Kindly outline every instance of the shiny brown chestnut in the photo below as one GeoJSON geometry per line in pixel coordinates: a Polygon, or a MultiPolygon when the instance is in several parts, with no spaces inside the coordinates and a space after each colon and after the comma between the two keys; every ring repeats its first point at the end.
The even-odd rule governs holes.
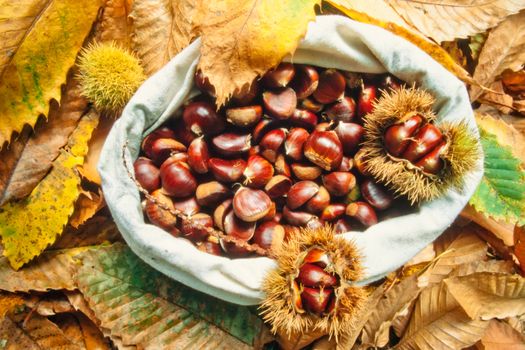
{"type": "Polygon", "coordinates": [[[290,210],[287,206],[284,206],[282,210],[282,216],[285,221],[289,224],[295,226],[306,226],[310,221],[318,219],[315,215],[307,212],[299,211],[294,211],[290,210]]]}
{"type": "Polygon", "coordinates": [[[373,225],[377,223],[378,221],[375,211],[368,203],[359,201],[348,204],[345,213],[349,216],[358,220],[363,225],[368,227],[373,225]]]}
{"type": "Polygon", "coordinates": [[[311,313],[318,315],[322,315],[326,310],[333,292],[333,290],[329,288],[320,288],[322,289],[314,288],[304,287],[301,294],[301,298],[304,309],[311,313]]]}
{"type": "Polygon", "coordinates": [[[145,152],[148,157],[153,160],[156,164],[160,165],[172,154],[182,152],[184,152],[188,149],[183,144],[174,139],[170,138],[159,138],[151,143],[151,147],[148,154],[145,152]]]}
{"type": "Polygon", "coordinates": [[[271,163],[264,158],[258,155],[253,155],[248,158],[246,167],[243,173],[244,179],[243,184],[249,187],[255,188],[259,188],[265,186],[268,182],[272,178],[274,173],[274,169],[271,163]]]}
{"type": "Polygon", "coordinates": [[[208,164],[209,158],[210,158],[207,144],[201,136],[192,141],[188,149],[188,159],[187,161],[191,169],[196,173],[203,174],[207,173],[209,169],[208,164]]]}
{"type": "Polygon", "coordinates": [[[394,199],[392,195],[385,189],[385,187],[375,182],[370,179],[365,179],[360,183],[360,188],[362,196],[368,203],[379,210],[383,210],[389,208],[392,204],[394,199]]]}
{"type": "Polygon", "coordinates": [[[295,73],[295,66],[291,63],[286,62],[282,62],[276,67],[266,72],[263,76],[261,80],[264,86],[271,89],[282,88],[287,86],[294,77],[295,73]]]}
{"type": "Polygon", "coordinates": [[[424,172],[432,174],[436,174],[444,168],[444,162],[441,156],[445,151],[447,147],[447,143],[443,141],[432,150],[415,163],[415,165],[421,168],[424,172]]]}
{"type": "Polygon", "coordinates": [[[337,277],[327,272],[321,267],[311,263],[305,263],[299,270],[299,274],[297,278],[300,284],[306,287],[315,288],[327,288],[334,287],[338,284],[337,277]]]}
{"type": "Polygon", "coordinates": [[[159,189],[161,184],[160,173],[159,169],[155,165],[152,160],[144,157],[139,157],[134,163],[134,167],[135,177],[141,186],[149,192],[159,189]]]}
{"type": "Polygon", "coordinates": [[[265,190],[268,195],[272,198],[282,197],[288,192],[292,185],[291,179],[283,175],[274,175],[265,186],[265,190]]]}
{"type": "Polygon", "coordinates": [[[316,126],[318,122],[318,118],[316,114],[308,110],[296,108],[292,115],[289,119],[290,122],[295,125],[301,127],[311,130],[316,126]]]}
{"type": "Polygon", "coordinates": [[[233,209],[237,217],[246,222],[254,222],[264,217],[270,211],[272,203],[270,198],[264,191],[241,186],[236,192],[233,198],[233,209]]]}
{"type": "Polygon", "coordinates": [[[269,161],[273,163],[276,161],[280,149],[284,143],[286,138],[286,129],[280,128],[278,129],[271,130],[264,135],[259,143],[261,151],[261,155],[269,161]]]}
{"type": "Polygon", "coordinates": [[[354,123],[350,123],[340,122],[334,130],[336,133],[342,145],[344,155],[349,156],[353,155],[357,151],[359,144],[363,141],[364,133],[364,129],[361,125],[354,123]]]}
{"type": "Polygon", "coordinates": [[[220,133],[224,130],[225,126],[224,118],[217,113],[214,105],[208,102],[202,101],[195,101],[189,103],[185,108],[183,114],[183,119],[187,128],[198,136],[203,135],[215,135],[220,133]]]}
{"type": "Polygon", "coordinates": [[[313,66],[305,65],[296,65],[295,75],[290,85],[296,92],[298,99],[304,99],[308,97],[317,89],[319,82],[319,75],[317,71],[313,66]]]}
{"type": "Polygon", "coordinates": [[[197,70],[194,77],[194,81],[197,88],[203,92],[204,92],[213,97],[215,96],[215,88],[211,84],[209,80],[203,73],[201,70],[197,70]]]}
{"type": "Polygon", "coordinates": [[[326,221],[333,221],[342,217],[345,213],[346,209],[346,205],[341,203],[334,203],[325,207],[322,212],[320,216],[320,219],[326,221]]]}
{"type": "Polygon", "coordinates": [[[330,194],[337,196],[343,196],[349,193],[352,188],[356,185],[356,180],[355,176],[351,173],[347,172],[341,172],[337,171],[324,175],[322,179],[324,185],[330,194]]]}
{"type": "Polygon", "coordinates": [[[250,127],[254,125],[260,121],[262,117],[263,112],[261,106],[257,105],[253,105],[251,106],[238,107],[230,108],[226,109],[226,115],[227,121],[237,126],[242,127],[250,127]]]}
{"type": "Polygon", "coordinates": [[[419,115],[415,115],[406,119],[404,122],[395,124],[388,127],[383,136],[385,148],[392,156],[398,157],[401,155],[408,145],[411,137],[421,125],[424,119],[419,115]]]}
{"type": "Polygon", "coordinates": [[[260,94],[260,90],[261,90],[259,82],[256,80],[249,84],[245,84],[241,89],[235,90],[231,98],[231,102],[236,105],[240,106],[244,106],[249,104],[253,102],[260,94]]]}
{"type": "Polygon", "coordinates": [[[217,256],[222,256],[222,250],[219,244],[219,243],[209,241],[205,241],[200,244],[197,247],[200,251],[217,256]]]}
{"type": "Polygon", "coordinates": [[[300,161],[303,157],[303,151],[304,145],[309,136],[308,131],[303,128],[292,128],[286,137],[285,144],[284,142],[285,155],[292,159],[296,161],[300,161]]]}
{"type": "Polygon", "coordinates": [[[289,209],[294,210],[300,207],[313,197],[319,192],[319,186],[315,182],[311,181],[299,181],[292,186],[288,192],[286,204],[289,209]]]}
{"type": "Polygon", "coordinates": [[[201,208],[195,197],[187,197],[189,198],[180,199],[173,201],[173,205],[174,209],[179,211],[183,214],[187,216],[191,216],[196,214],[200,212],[201,208]]]}
{"type": "Polygon", "coordinates": [[[334,226],[334,230],[336,234],[340,234],[348,232],[352,230],[352,225],[349,219],[344,217],[342,217],[335,222],[334,226]]]}
{"type": "Polygon", "coordinates": [[[353,159],[354,161],[354,165],[355,167],[361,175],[368,176],[370,175],[366,168],[366,157],[362,149],[355,154],[353,159]]]}
{"type": "Polygon", "coordinates": [[[252,241],[256,244],[265,249],[275,249],[281,245],[284,239],[285,233],[283,226],[273,221],[267,221],[258,225],[253,236],[252,241]]]}
{"type": "Polygon", "coordinates": [[[352,122],[354,118],[356,113],[356,104],[354,99],[350,97],[346,96],[340,100],[335,102],[326,109],[323,114],[329,119],[335,121],[345,122],[347,123],[352,122]]]}
{"type": "Polygon", "coordinates": [[[403,152],[400,157],[406,159],[411,162],[415,162],[431,151],[435,147],[443,140],[443,136],[441,132],[435,125],[431,124],[426,124],[420,128],[411,139],[407,147],[403,152]]]}
{"type": "Polygon", "coordinates": [[[309,111],[313,113],[318,113],[322,111],[324,107],[324,104],[318,102],[311,98],[307,98],[302,100],[299,102],[299,107],[302,109],[309,111]]]}
{"type": "MultiPolygon", "coordinates": [[[[145,210],[146,215],[150,221],[152,223],[164,229],[169,230],[173,228],[177,223],[177,217],[172,214],[167,210],[163,209],[157,204],[152,201],[146,201],[145,210]]],[[[174,209],[172,200],[169,197],[162,193],[162,190],[156,190],[151,193],[151,195],[156,201],[162,205],[167,207],[172,210],[174,209]]]]}
{"type": "Polygon", "coordinates": [[[337,171],[348,172],[353,168],[353,163],[354,165],[353,159],[345,156],[344,155],[340,166],[337,170],[337,171]]]}
{"type": "Polygon", "coordinates": [[[247,241],[252,238],[255,232],[256,226],[256,222],[248,222],[242,220],[236,216],[233,210],[231,210],[225,215],[223,224],[224,230],[226,234],[233,236],[239,239],[247,241]]]}
{"type": "Polygon", "coordinates": [[[265,111],[271,116],[277,119],[287,119],[292,116],[297,104],[297,99],[296,94],[294,90],[290,88],[284,88],[279,90],[271,91],[265,91],[263,94],[263,103],[265,111]]]}
{"type": "Polygon", "coordinates": [[[197,186],[195,196],[197,201],[199,205],[210,207],[217,205],[217,203],[223,200],[231,194],[230,190],[226,186],[221,183],[217,181],[209,181],[211,182],[202,183],[197,186]]]}
{"type": "Polygon", "coordinates": [[[290,167],[286,161],[284,155],[280,154],[277,157],[274,165],[275,173],[279,175],[283,175],[289,177],[291,177],[291,171],[290,167]]]}
{"type": "Polygon", "coordinates": [[[330,204],[330,195],[324,186],[320,186],[318,191],[313,197],[308,200],[304,206],[306,211],[316,214],[320,213],[326,207],[330,204]]]}
{"type": "Polygon", "coordinates": [[[151,154],[151,148],[154,141],[160,138],[178,139],[175,134],[174,131],[167,127],[160,127],[162,128],[157,129],[146,136],[142,142],[141,147],[141,148],[144,152],[146,155],[151,154]]]}
{"type": "Polygon", "coordinates": [[[378,96],[378,91],[376,86],[368,84],[365,84],[361,90],[359,94],[357,103],[358,109],[358,115],[361,120],[365,115],[366,115],[372,112],[374,107],[373,103],[378,96]]]}
{"type": "Polygon", "coordinates": [[[244,171],[246,167],[246,162],[242,159],[232,159],[210,158],[209,162],[208,162],[210,170],[216,179],[222,182],[229,183],[237,182],[241,178],[244,171]]]}
{"type": "Polygon", "coordinates": [[[315,130],[310,135],[304,146],[304,153],[306,158],[323,169],[329,171],[337,169],[341,163],[343,155],[343,151],[341,143],[337,135],[334,131],[319,131],[315,130]]]}
{"type": "Polygon", "coordinates": [[[302,162],[300,163],[294,163],[290,166],[293,173],[299,180],[314,180],[318,178],[322,173],[322,169],[314,164],[307,162],[302,162]]]}
{"type": "Polygon", "coordinates": [[[180,162],[173,163],[165,167],[161,167],[160,173],[162,185],[162,189],[167,195],[179,198],[186,197],[194,194],[197,187],[197,181],[191,173],[187,164],[180,162]]]}
{"type": "Polygon", "coordinates": [[[215,208],[213,215],[214,223],[216,227],[223,231],[225,231],[223,225],[225,217],[231,210],[232,206],[232,199],[226,199],[219,205],[215,208]]]}
{"type": "Polygon", "coordinates": [[[192,241],[197,242],[204,241],[209,235],[207,228],[213,228],[213,220],[210,215],[203,213],[198,213],[187,219],[183,219],[180,230],[183,236],[184,237],[192,241]]]}
{"type": "Polygon", "coordinates": [[[212,138],[212,143],[216,152],[223,156],[228,157],[238,157],[243,155],[247,153],[251,146],[251,134],[242,134],[229,132],[218,135],[212,138]]]}
{"type": "Polygon", "coordinates": [[[343,98],[346,86],[346,82],[344,76],[338,71],[334,69],[327,69],[321,73],[319,77],[319,81],[317,89],[313,93],[313,97],[320,103],[325,104],[334,102],[343,98]]]}

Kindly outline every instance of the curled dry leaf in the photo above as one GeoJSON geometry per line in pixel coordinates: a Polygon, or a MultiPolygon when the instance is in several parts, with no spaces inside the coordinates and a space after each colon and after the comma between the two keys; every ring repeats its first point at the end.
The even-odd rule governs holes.
{"type": "Polygon", "coordinates": [[[469,316],[470,318],[488,320],[492,318],[501,318],[517,316],[521,315],[525,313],[525,278],[518,275],[507,275],[499,273],[482,272],[464,276],[449,278],[444,281],[449,291],[469,316]]]}
{"type": "Polygon", "coordinates": [[[56,101],[51,101],[48,119],[41,118],[32,133],[27,126],[20,136],[7,147],[3,148],[0,153],[0,194],[0,206],[12,199],[20,199],[28,195],[52,167],[52,163],[60,153],[60,149],[64,146],[87,107],[87,100],[80,96],[80,90],[77,81],[74,76],[78,72],[75,68],[68,72],[67,83],[63,90],[59,106],[56,101]]]}
{"type": "Polygon", "coordinates": [[[369,13],[380,20],[394,23],[412,30],[416,29],[421,33],[439,43],[443,41],[451,41],[457,38],[465,38],[471,35],[482,32],[496,25],[510,15],[516,13],[525,7],[522,1],[516,0],[476,1],[466,0],[453,0],[449,1],[435,0],[417,1],[395,0],[391,1],[379,0],[366,1],[352,0],[337,0],[333,1],[357,11],[369,13]]]}
{"type": "MultiPolygon", "coordinates": [[[[490,32],[479,56],[478,63],[474,72],[473,77],[477,82],[483,85],[487,85],[494,81],[505,69],[519,70],[525,61],[525,10],[520,13],[510,16],[490,32]]],[[[471,100],[475,100],[480,96],[482,92],[480,88],[473,86],[470,92],[471,100]]],[[[525,5],[520,6],[525,7],[525,5]]]]}
{"type": "MultiPolygon", "coordinates": [[[[197,6],[198,0],[134,0],[130,16],[132,19],[132,49],[139,57],[147,75],[151,75],[163,66],[180,51],[190,43],[195,36],[193,29],[194,23],[194,12],[197,6]]],[[[209,7],[209,2],[205,4],[209,7]]]]}
{"type": "Polygon", "coordinates": [[[89,219],[95,215],[104,205],[104,201],[102,193],[100,188],[98,194],[91,192],[86,191],[82,191],[77,200],[75,204],[75,210],[69,221],[69,223],[73,228],[77,228],[84,223],[89,219]]]}
{"type": "Polygon", "coordinates": [[[488,91],[479,97],[478,100],[479,102],[491,105],[498,109],[501,113],[508,114],[512,112],[514,108],[513,106],[514,100],[512,96],[505,93],[502,82],[498,80],[498,81],[492,83],[488,86],[491,91],[488,91]]]}
{"type": "Polygon", "coordinates": [[[93,245],[98,245],[109,242],[112,243],[123,240],[120,233],[111,217],[107,217],[101,214],[97,214],[82,225],[77,229],[76,229],[70,225],[66,226],[62,234],[53,245],[50,249],[62,249],[78,247],[83,247],[93,245]]]}
{"type": "Polygon", "coordinates": [[[440,349],[448,349],[452,350],[465,348],[477,342],[482,336],[485,330],[488,325],[488,321],[470,319],[448,291],[443,282],[423,290],[416,302],[414,311],[412,315],[410,323],[396,349],[404,350],[407,349],[421,349],[425,350],[440,349]]]}
{"type": "Polygon", "coordinates": [[[222,106],[234,92],[239,92],[248,85],[252,83],[254,79],[279,63],[286,55],[294,52],[300,39],[305,35],[308,22],[315,20],[314,6],[320,4],[321,0],[269,0],[265,1],[247,0],[227,0],[223,1],[204,2],[200,4],[195,15],[196,29],[202,40],[201,53],[199,67],[215,88],[217,105],[222,106]]]}
{"type": "Polygon", "coordinates": [[[20,132],[25,124],[34,126],[39,115],[47,113],[49,100],[59,98],[61,85],[65,80],[68,69],[74,64],[75,58],[95,19],[102,0],[84,2],[73,0],[62,1],[52,0],[48,1],[30,0],[17,1],[3,0],[0,3],[0,22],[2,22],[2,39],[0,43],[0,110],[0,147],[10,140],[12,132],[20,132]]]}

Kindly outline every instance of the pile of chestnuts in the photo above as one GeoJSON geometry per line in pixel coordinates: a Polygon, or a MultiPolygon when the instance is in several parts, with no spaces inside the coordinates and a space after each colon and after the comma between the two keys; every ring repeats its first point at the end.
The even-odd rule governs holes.
{"type": "Polygon", "coordinates": [[[214,89],[199,71],[195,76],[195,84],[203,93],[185,104],[167,124],[148,135],[142,142],[142,154],[134,163],[135,176],[138,182],[155,200],[144,201],[144,210],[150,222],[163,228],[175,236],[187,238],[196,244],[199,249],[212,254],[234,257],[247,256],[250,252],[235,242],[227,242],[211,235],[209,228],[218,230],[240,242],[245,242],[269,249],[278,245],[292,232],[291,227],[316,227],[326,222],[331,223],[337,233],[363,229],[388,216],[394,200],[392,194],[366,174],[359,149],[364,136],[363,117],[373,109],[373,101],[380,96],[383,89],[397,89],[402,83],[389,74],[360,74],[299,64],[282,63],[245,90],[232,97],[229,104],[217,110],[214,100],[214,89]],[[187,219],[182,219],[159,207],[159,203],[184,214],[187,219]]]}

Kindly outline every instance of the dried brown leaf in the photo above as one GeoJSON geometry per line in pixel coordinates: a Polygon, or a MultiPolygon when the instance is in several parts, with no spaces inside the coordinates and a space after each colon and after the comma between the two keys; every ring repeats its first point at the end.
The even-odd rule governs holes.
{"type": "Polygon", "coordinates": [[[397,284],[390,288],[386,292],[375,306],[366,323],[363,328],[361,339],[362,344],[366,347],[382,347],[388,344],[389,329],[393,319],[397,316],[399,312],[403,311],[408,304],[418,296],[420,289],[417,282],[418,276],[414,274],[402,280],[397,284]]]}
{"type": "Polygon", "coordinates": [[[117,43],[123,48],[128,49],[131,47],[131,21],[128,17],[130,13],[133,1],[134,0],[107,0],[105,4],[104,11],[100,26],[100,32],[98,38],[99,41],[106,42],[113,41],[117,43]]]}
{"type": "Polygon", "coordinates": [[[523,274],[525,274],[525,227],[521,225],[521,227],[516,225],[514,231],[514,237],[515,241],[514,252],[515,255],[518,260],[520,268],[523,274]]]}
{"type": "Polygon", "coordinates": [[[51,318],[52,322],[58,326],[62,331],[66,337],[78,346],[81,350],[87,350],[83,337],[82,331],[79,323],[73,313],[63,314],[57,315],[51,318]]]}
{"type": "Polygon", "coordinates": [[[481,340],[481,349],[486,350],[525,350],[525,336],[517,332],[510,326],[507,323],[496,320],[491,320],[481,340]]]}
{"type": "Polygon", "coordinates": [[[84,342],[87,350],[110,350],[111,348],[109,341],[105,337],[101,331],[89,318],[82,314],[75,314],[81,328],[82,333],[84,342]]]}
{"type": "Polygon", "coordinates": [[[401,338],[409,324],[415,305],[415,300],[414,300],[402,310],[399,311],[397,315],[392,322],[392,327],[396,335],[401,338]]]}
{"type": "Polygon", "coordinates": [[[523,95],[525,98],[525,70],[515,71],[508,69],[503,72],[501,76],[503,85],[504,85],[506,90],[507,90],[512,94],[516,96],[523,95]]]}
{"type": "Polygon", "coordinates": [[[10,145],[3,148],[0,153],[0,194],[0,205],[12,199],[19,199],[27,196],[48,172],[61,149],[67,142],[87,106],[87,100],[80,96],[80,89],[74,76],[77,70],[73,69],[69,71],[66,85],[62,90],[60,106],[54,100],[50,105],[48,120],[41,118],[33,131],[26,127],[19,138],[13,141],[10,145]]]}
{"type": "Polygon", "coordinates": [[[514,270],[512,261],[498,260],[490,260],[486,261],[475,261],[465,264],[460,265],[453,270],[448,277],[465,276],[476,273],[483,272],[499,273],[512,274],[514,270]]]}
{"type": "Polygon", "coordinates": [[[92,192],[84,191],[81,193],[75,204],[75,210],[73,214],[70,218],[69,223],[73,228],[77,228],[95,215],[104,205],[104,201],[103,196],[101,190],[99,190],[98,194],[92,192]]]}
{"type": "Polygon", "coordinates": [[[52,250],[88,246],[93,245],[97,245],[108,242],[112,243],[123,240],[116,226],[111,217],[104,216],[100,214],[88,220],[88,221],[77,229],[76,229],[71,226],[67,226],[64,231],[64,232],[51,248],[52,250]]]}
{"type": "Polygon", "coordinates": [[[477,224],[489,231],[497,238],[501,240],[505,245],[510,246],[514,245],[513,239],[514,235],[513,230],[514,225],[510,223],[506,223],[486,216],[482,213],[475,210],[471,205],[467,205],[461,213],[461,217],[467,218],[473,221],[477,224]]]}
{"type": "Polygon", "coordinates": [[[31,294],[35,298],[26,298],[25,305],[32,309],[32,311],[37,313],[42,316],[50,316],[62,313],[69,313],[75,311],[73,307],[64,295],[61,293],[59,294],[52,294],[44,295],[40,297],[35,294],[31,294]]]}
{"type": "Polygon", "coordinates": [[[194,0],[135,0],[133,4],[130,16],[133,22],[132,27],[133,32],[132,39],[132,47],[139,57],[147,75],[150,75],[157,71],[179,52],[190,43],[195,36],[193,31],[194,21],[194,14],[198,1],[194,0]]]}
{"type": "Polygon", "coordinates": [[[454,269],[460,265],[472,262],[477,262],[486,259],[487,247],[486,243],[477,237],[471,228],[463,228],[461,233],[457,236],[452,238],[449,244],[443,244],[442,241],[448,237],[446,236],[437,240],[436,247],[440,245],[447,246],[445,251],[438,252],[439,248],[436,251],[438,257],[436,262],[425,271],[420,278],[431,284],[438,283],[451,273],[454,269]]]}
{"type": "Polygon", "coordinates": [[[78,311],[87,317],[93,324],[99,325],[100,322],[95,315],[93,311],[89,306],[87,302],[81,293],[77,291],[65,291],[65,295],[70,303],[74,308],[74,309],[78,311]]]}
{"type": "MultiPolygon", "coordinates": [[[[525,10],[517,14],[510,16],[490,32],[479,56],[478,64],[474,72],[473,77],[477,82],[483,85],[488,85],[492,82],[506,69],[519,70],[525,61],[525,10]]],[[[476,100],[482,92],[478,87],[472,86],[470,93],[471,100],[476,100]]],[[[525,7],[522,3],[521,8],[525,7]]]]}
{"type": "Polygon", "coordinates": [[[472,345],[480,339],[488,325],[488,321],[476,320],[471,320],[465,313],[449,292],[443,282],[423,290],[417,300],[411,321],[401,341],[395,349],[460,349],[472,345]]]}
{"type": "Polygon", "coordinates": [[[493,318],[502,318],[520,315],[525,313],[525,278],[518,275],[509,275],[497,273],[483,272],[465,276],[449,278],[444,281],[449,291],[469,316],[473,319],[480,319],[487,320],[493,318]]]}
{"type": "Polygon", "coordinates": [[[489,89],[492,90],[485,93],[478,98],[478,101],[485,104],[491,105],[498,109],[501,113],[505,114],[509,114],[514,110],[513,106],[514,100],[512,96],[505,93],[502,83],[499,79],[498,81],[494,82],[489,85],[489,89]]]}
{"type": "Polygon", "coordinates": [[[0,322],[0,337],[3,341],[3,349],[10,350],[26,349],[31,350],[33,349],[60,350],[66,349],[71,350],[81,350],[82,348],[67,338],[60,328],[55,324],[46,318],[36,313],[20,312],[13,312],[7,314],[0,322]]]}
{"type": "Polygon", "coordinates": [[[72,277],[77,266],[72,258],[82,250],[76,249],[62,251],[46,252],[42,254],[31,263],[19,271],[14,271],[10,266],[6,257],[0,257],[0,290],[15,292],[18,291],[26,292],[33,291],[42,291],[62,289],[73,290],[77,288],[72,277]]]}

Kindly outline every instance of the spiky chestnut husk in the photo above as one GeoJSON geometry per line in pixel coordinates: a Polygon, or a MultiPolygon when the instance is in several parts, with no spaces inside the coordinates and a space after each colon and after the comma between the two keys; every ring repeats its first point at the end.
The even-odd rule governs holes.
{"type": "Polygon", "coordinates": [[[81,51],[79,62],[79,78],[82,94],[89,100],[94,103],[95,107],[101,111],[117,114],[124,107],[131,97],[146,78],[142,67],[140,66],[138,58],[128,51],[120,47],[113,42],[108,43],[93,43],[81,51]]]}
{"type": "Polygon", "coordinates": [[[318,331],[336,338],[343,336],[346,331],[351,329],[351,324],[355,321],[354,317],[362,307],[367,295],[364,289],[356,286],[352,283],[362,278],[363,274],[361,263],[361,255],[354,243],[336,235],[332,226],[326,225],[316,229],[306,228],[296,229],[289,239],[273,252],[278,264],[277,268],[269,272],[264,281],[262,288],[266,296],[260,307],[260,313],[264,320],[270,324],[274,333],[285,334],[289,337],[298,333],[318,331]],[[319,316],[295,309],[293,301],[294,293],[291,288],[292,282],[296,277],[306,255],[313,247],[326,251],[332,263],[324,269],[329,273],[338,276],[339,286],[334,290],[337,300],[332,311],[325,315],[319,316]]]}
{"type": "Polygon", "coordinates": [[[395,157],[389,154],[384,145],[383,135],[389,126],[400,123],[417,114],[423,117],[425,122],[433,123],[437,120],[432,108],[435,99],[427,92],[415,87],[385,91],[380,99],[375,103],[374,111],[366,116],[364,120],[365,135],[362,150],[366,156],[365,169],[378,181],[384,184],[392,190],[399,196],[406,196],[412,204],[435,199],[451,188],[461,189],[464,181],[464,175],[475,167],[482,154],[479,142],[469,127],[465,122],[449,123],[445,122],[436,124],[441,131],[446,142],[445,148],[441,154],[441,158],[444,162],[443,169],[436,174],[427,173],[407,160],[395,157]]]}

